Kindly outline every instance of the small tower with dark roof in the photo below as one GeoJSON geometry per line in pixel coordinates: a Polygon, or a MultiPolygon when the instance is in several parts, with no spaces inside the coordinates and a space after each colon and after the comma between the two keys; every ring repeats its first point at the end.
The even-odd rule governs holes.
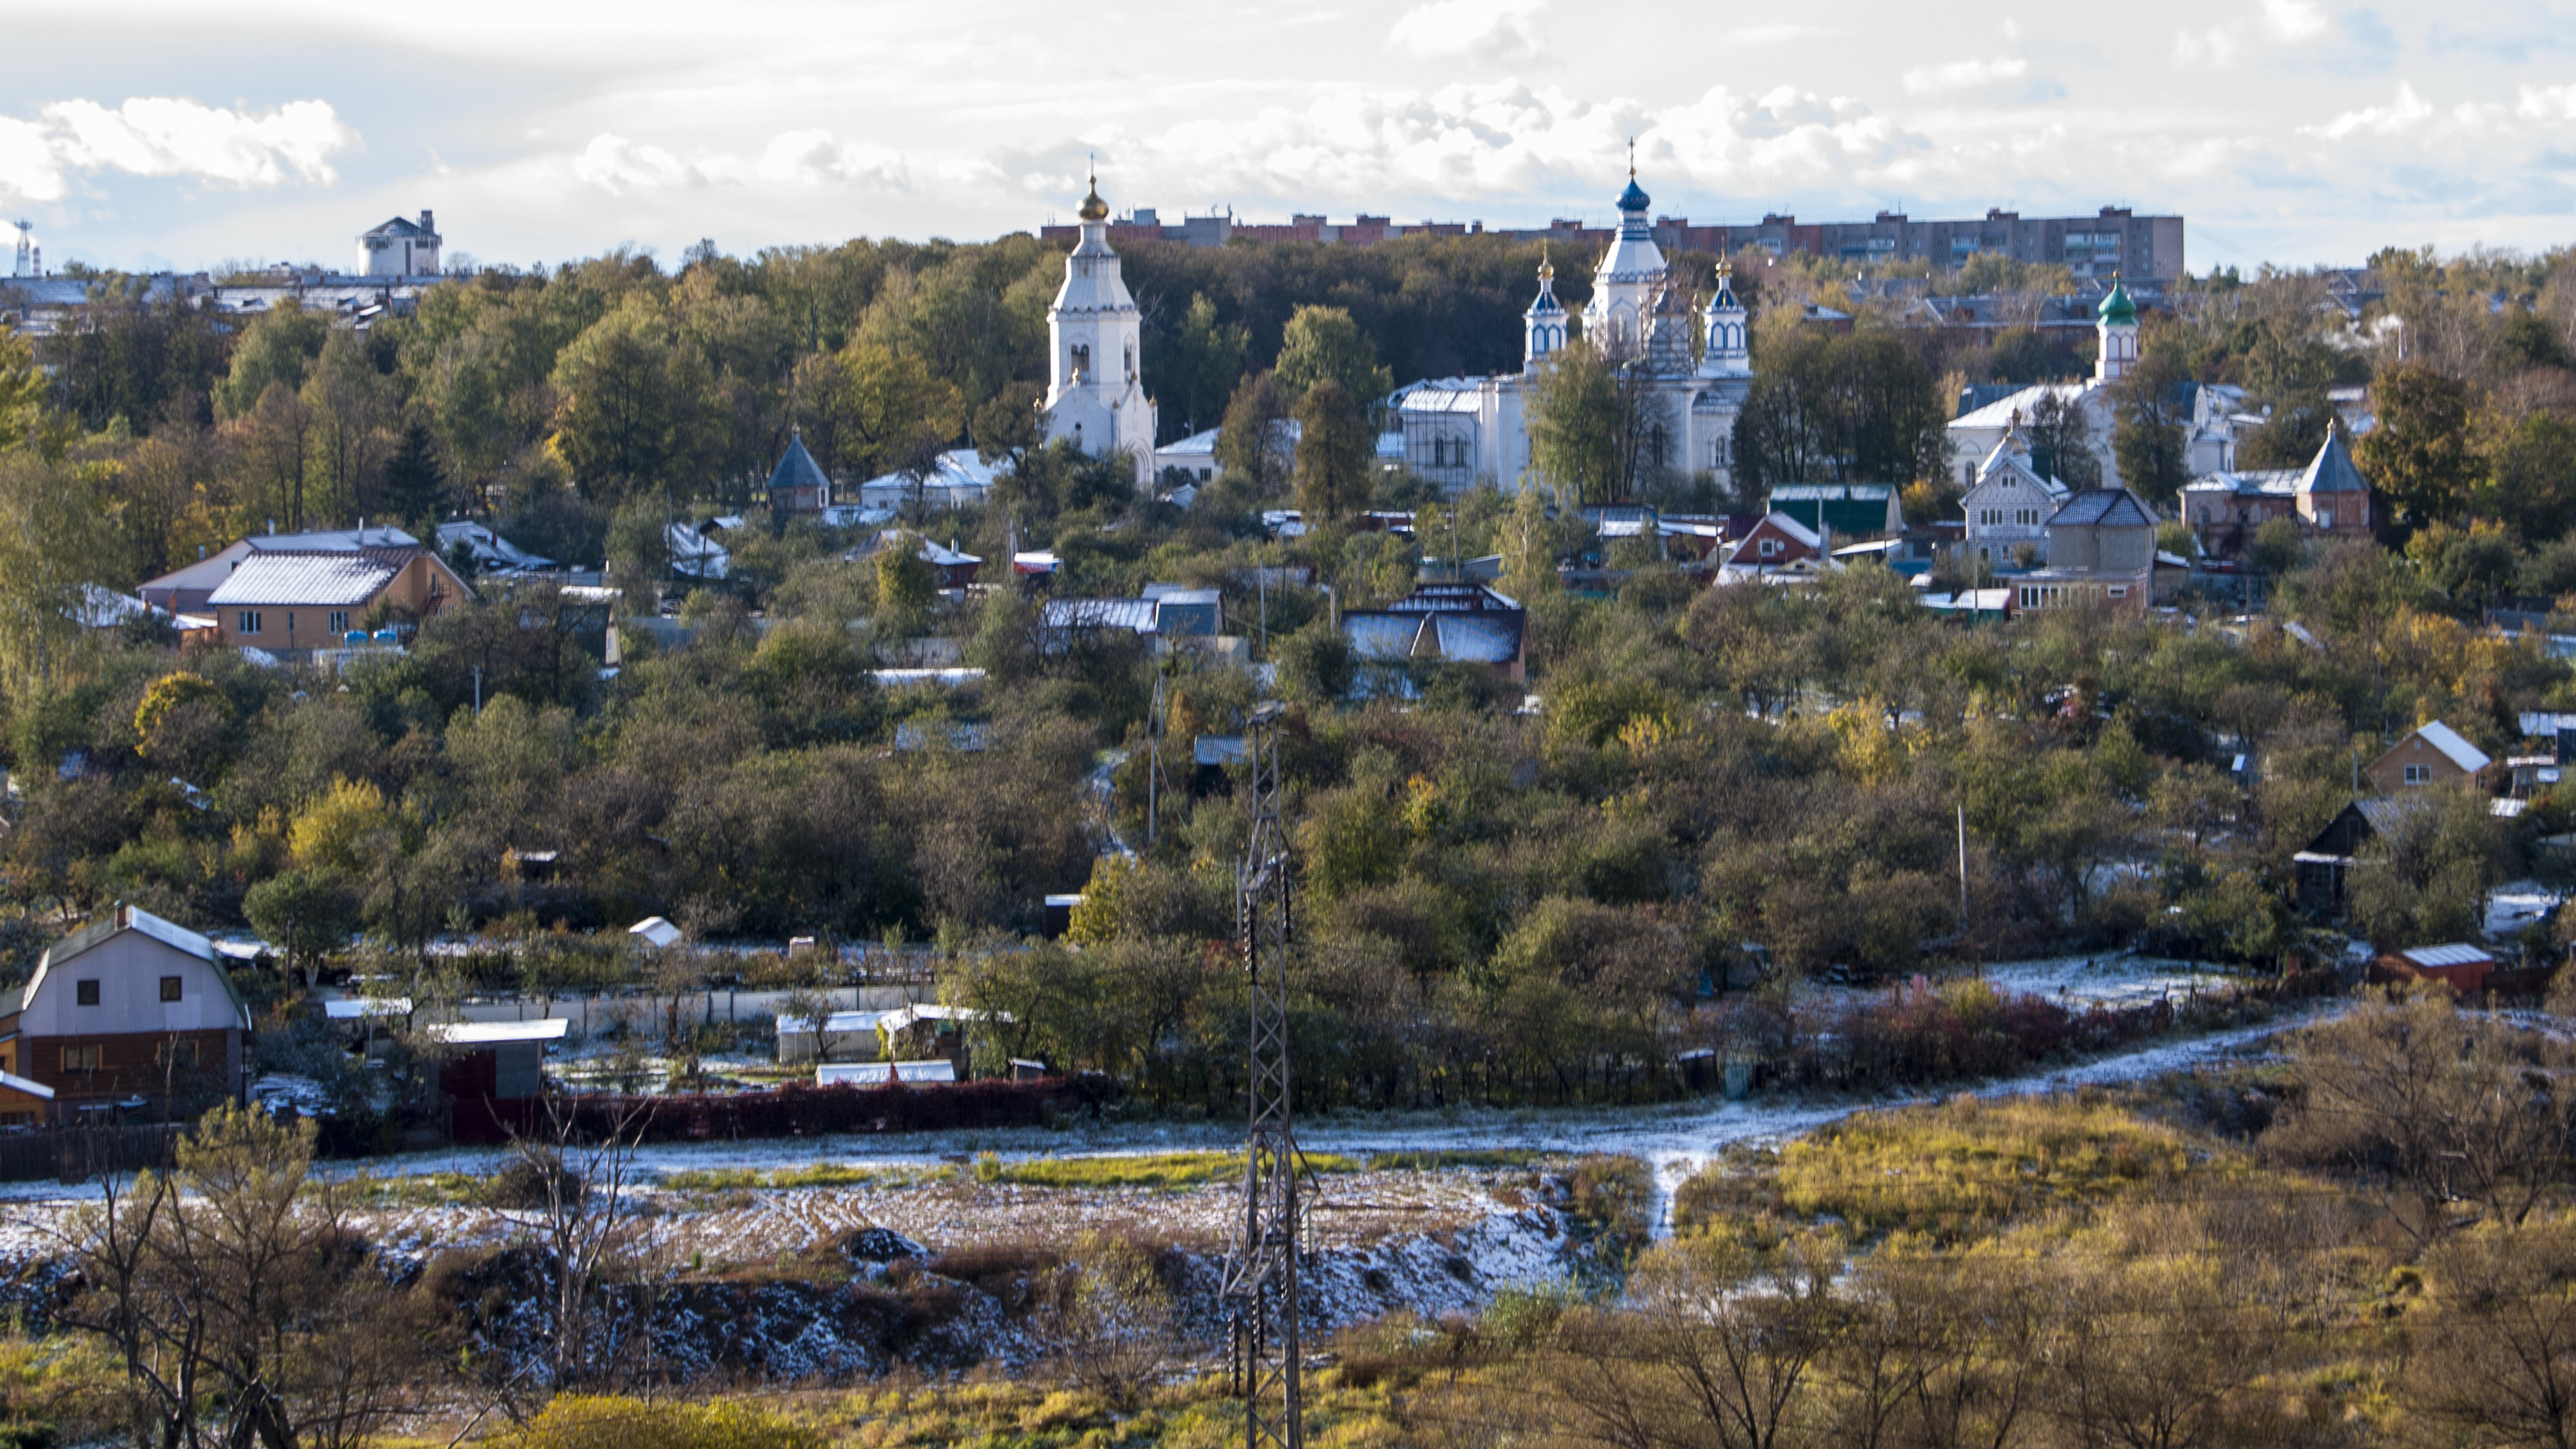
{"type": "Polygon", "coordinates": [[[2102,382],[2116,381],[2125,376],[2139,358],[2139,315],[2116,272],[2113,287],[2097,307],[2097,349],[2096,380],[2102,382]]]}

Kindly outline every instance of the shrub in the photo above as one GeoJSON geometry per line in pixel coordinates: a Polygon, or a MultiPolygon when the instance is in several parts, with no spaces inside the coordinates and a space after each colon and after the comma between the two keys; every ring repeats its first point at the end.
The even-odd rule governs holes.
{"type": "Polygon", "coordinates": [[[750,1404],[734,1401],[699,1404],[685,1402],[648,1404],[627,1398],[570,1396],[557,1399],[509,1439],[512,1449],[819,1449],[825,1440],[819,1433],[750,1404]]]}

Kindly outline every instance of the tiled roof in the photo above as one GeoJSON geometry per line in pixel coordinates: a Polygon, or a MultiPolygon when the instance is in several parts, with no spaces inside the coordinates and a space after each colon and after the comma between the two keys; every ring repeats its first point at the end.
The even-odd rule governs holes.
{"type": "Polygon", "coordinates": [[[310,606],[363,605],[376,597],[414,556],[417,549],[370,549],[328,553],[257,553],[245,560],[209,594],[208,604],[213,607],[306,605],[310,606]]]}

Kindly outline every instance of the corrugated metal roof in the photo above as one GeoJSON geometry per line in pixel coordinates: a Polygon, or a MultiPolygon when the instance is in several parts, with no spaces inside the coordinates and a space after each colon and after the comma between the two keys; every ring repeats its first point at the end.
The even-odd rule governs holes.
{"type": "Polygon", "coordinates": [[[2435,721],[2419,727],[2416,733],[2464,771],[2474,773],[2487,767],[2492,761],[2489,757],[2445,724],[2435,721]]]}
{"type": "Polygon", "coordinates": [[[1369,662],[1400,662],[1412,657],[1414,645],[1422,626],[1418,619],[1396,614],[1367,612],[1343,614],[1343,629],[1358,657],[1369,662]]]}
{"type": "Polygon", "coordinates": [[[2091,489],[2074,495],[2049,521],[2050,527],[2071,526],[2154,527],[2154,516],[2127,489],[2091,489]]]}
{"type": "Polygon", "coordinates": [[[1143,599],[1105,598],[1075,598],[1042,601],[1041,620],[1046,628],[1061,630],[1110,630],[1123,629],[1139,634],[1153,634],[1156,622],[1154,601],[1143,599]]]}
{"type": "Polygon", "coordinates": [[[215,607],[256,606],[354,606],[366,604],[382,592],[417,551],[408,549],[370,549],[341,553],[261,552],[243,560],[209,595],[208,604],[215,607]]]}
{"type": "Polygon", "coordinates": [[[2433,946],[2410,948],[2398,953],[2415,966],[2435,968],[2482,964],[2491,964],[2495,959],[2492,954],[2479,947],[2465,944],[2446,944],[2433,946]]]}
{"type": "Polygon", "coordinates": [[[1450,662],[1508,664],[1518,656],[1521,633],[1518,615],[1478,615],[1442,614],[1431,617],[1440,658],[1450,662]]]}

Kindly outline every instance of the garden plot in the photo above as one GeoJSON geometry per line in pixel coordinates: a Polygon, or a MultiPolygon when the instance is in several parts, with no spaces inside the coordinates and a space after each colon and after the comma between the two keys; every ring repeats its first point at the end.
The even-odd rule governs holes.
{"type": "Polygon", "coordinates": [[[2045,958],[1992,964],[1971,973],[2000,991],[2044,997],[2071,1007],[2132,1007],[2167,999],[2180,1000],[2192,992],[2220,990],[2240,979],[2207,964],[2119,952],[2045,958]]]}

